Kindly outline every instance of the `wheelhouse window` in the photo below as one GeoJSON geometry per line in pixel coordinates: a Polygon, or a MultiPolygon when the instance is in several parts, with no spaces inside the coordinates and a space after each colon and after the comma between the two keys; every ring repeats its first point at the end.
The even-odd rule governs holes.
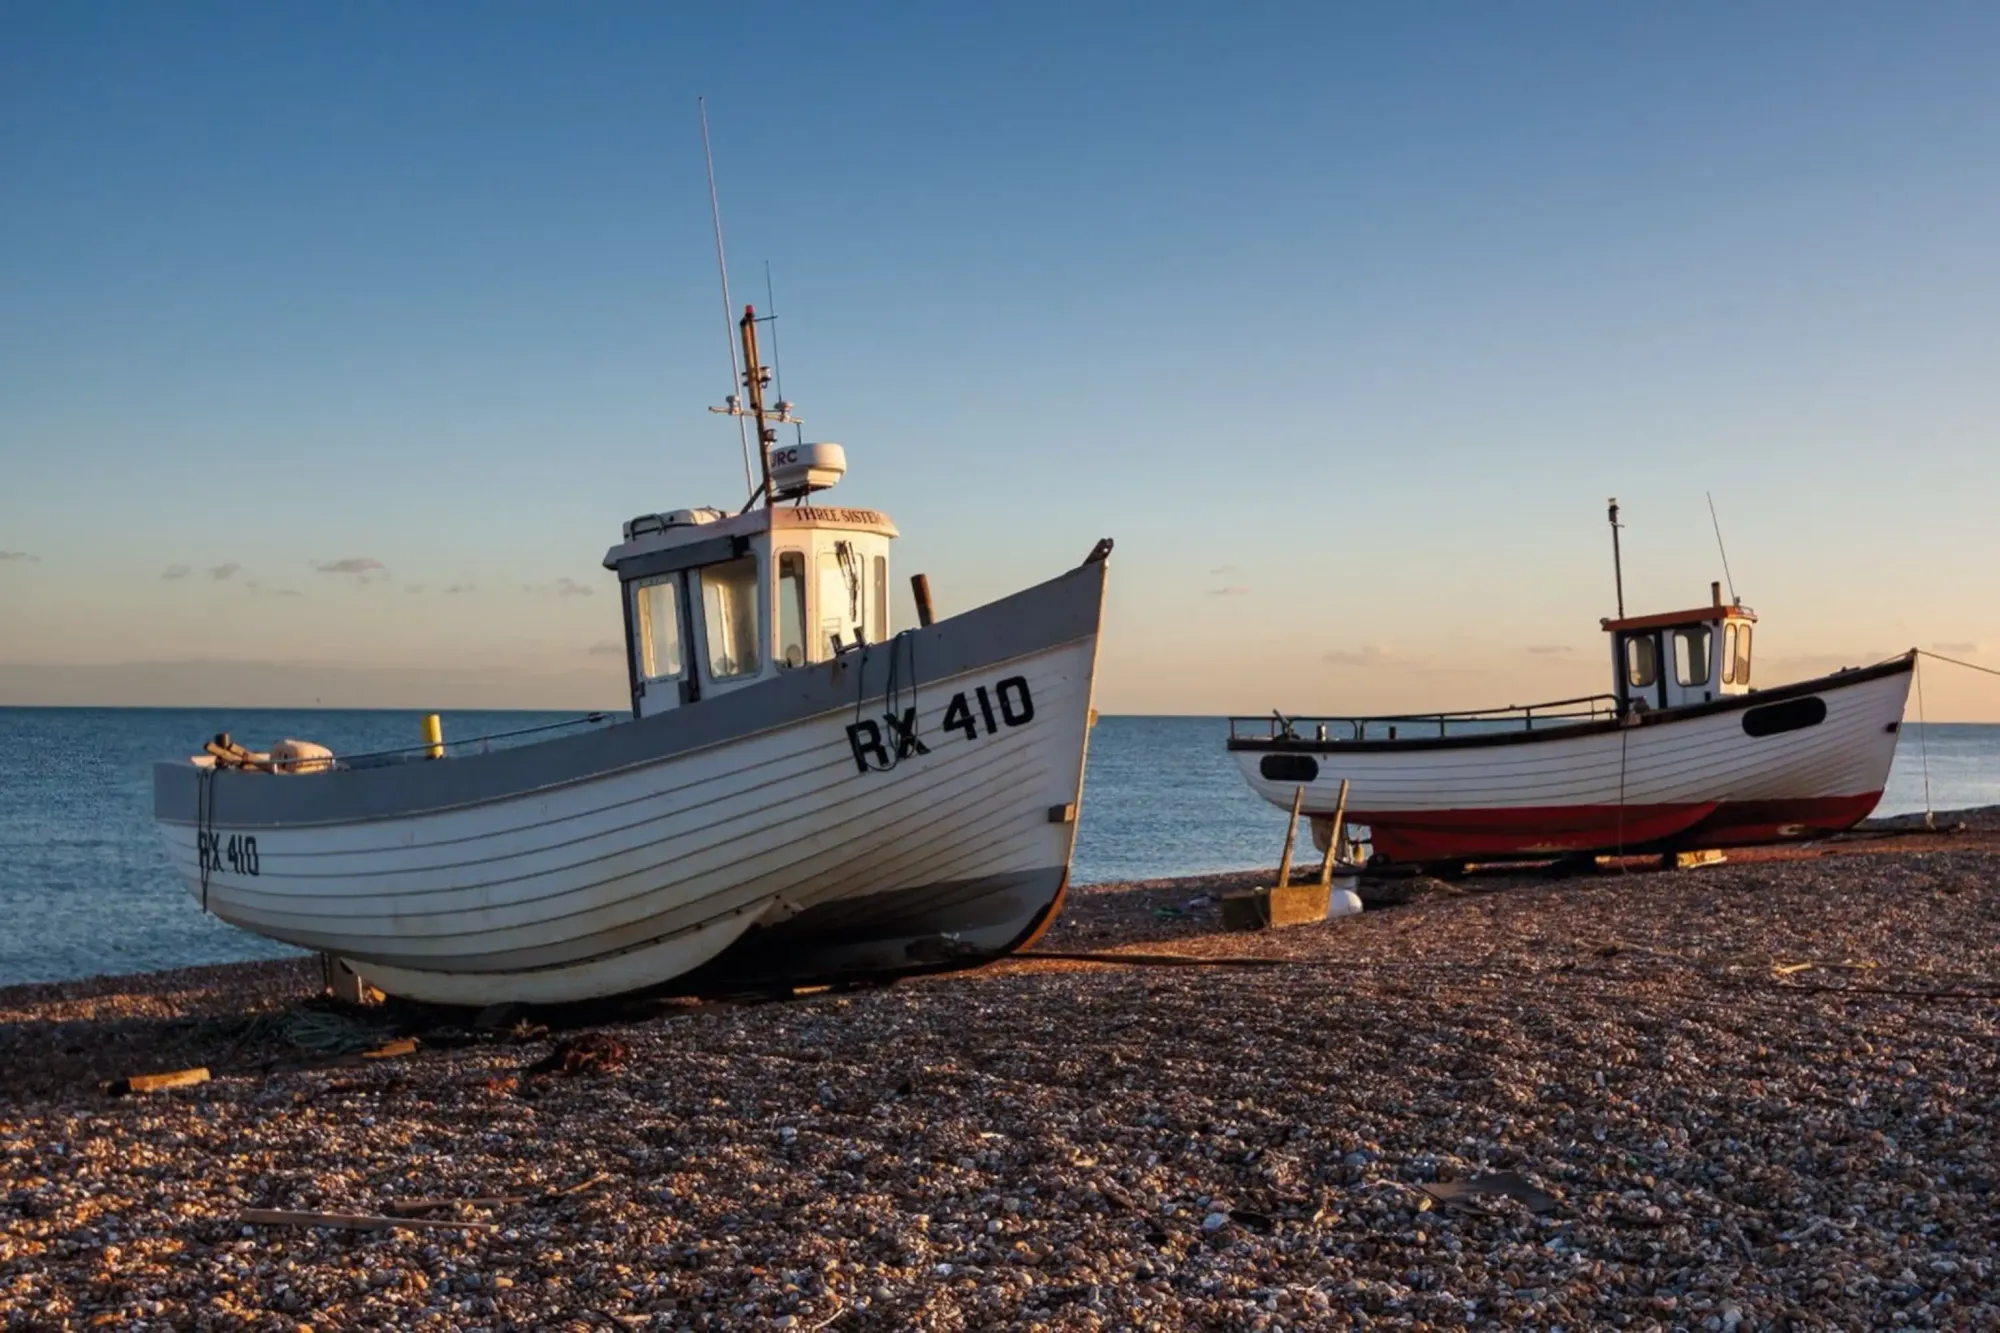
{"type": "Polygon", "coordinates": [[[806,588],[804,555],[797,551],[780,552],[778,563],[778,640],[776,660],[781,667],[796,667],[806,662],[806,588]]]}
{"type": "Polygon", "coordinates": [[[761,668],[759,640],[759,581],[756,557],[746,556],[702,568],[698,575],[701,591],[708,672],[711,679],[724,680],[756,675],[761,668]]]}
{"type": "Polygon", "coordinates": [[[1735,651],[1733,655],[1735,667],[1735,683],[1745,685],[1750,684],[1752,664],[1752,627],[1747,623],[1736,626],[1737,632],[1735,651]]]}
{"type": "Polygon", "coordinates": [[[1674,634],[1676,680],[1679,685],[1685,687],[1703,686],[1709,682],[1711,669],[1710,656],[1712,633],[1707,626],[1677,629],[1674,634]]]}
{"type": "Polygon", "coordinates": [[[683,670],[679,600],[679,575],[669,575],[635,584],[634,597],[641,677],[648,680],[678,677],[683,670]]]}
{"type": "Polygon", "coordinates": [[[1723,684],[1733,684],[1736,680],[1736,655],[1738,647],[1738,627],[1736,622],[1730,621],[1725,625],[1721,668],[1723,684]]]}
{"type": "Polygon", "coordinates": [[[1657,681],[1658,671],[1656,640],[1652,635],[1630,637],[1626,640],[1627,682],[1631,688],[1641,689],[1650,687],[1657,681]]]}

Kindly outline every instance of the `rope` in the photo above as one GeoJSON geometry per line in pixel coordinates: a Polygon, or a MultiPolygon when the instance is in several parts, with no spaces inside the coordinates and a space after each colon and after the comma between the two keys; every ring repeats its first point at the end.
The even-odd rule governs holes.
{"type": "Polygon", "coordinates": [[[1920,661],[1914,671],[1919,709],[1919,734],[1924,793],[1925,829],[1934,829],[1935,825],[1928,769],[1927,746],[1927,725],[1925,715],[1921,668],[1920,661]]]}
{"type": "MultiPolygon", "coordinates": [[[[883,713],[891,731],[885,749],[889,759],[878,771],[889,771],[910,755],[924,750],[918,738],[922,716],[918,694],[919,679],[915,659],[915,630],[907,629],[897,633],[889,642],[887,672],[882,697],[883,713]],[[912,719],[907,733],[901,728],[906,711],[912,719]],[[901,660],[907,657],[907,683],[903,677],[901,660]]],[[[867,698],[866,669],[875,646],[863,644],[857,676],[857,694],[854,717],[857,725],[864,721],[863,712],[867,698]]]]}
{"type": "Polygon", "coordinates": [[[1617,846],[1620,859],[1620,874],[1624,873],[1624,834],[1623,829],[1626,799],[1627,765],[1627,748],[1630,731],[1630,726],[1620,726],[1620,757],[1619,790],[1617,813],[1617,846]]]}
{"type": "Polygon", "coordinates": [[[197,817],[196,821],[199,877],[202,911],[208,913],[210,874],[210,848],[213,838],[214,799],[213,794],[213,781],[217,770],[214,764],[198,770],[197,803],[197,817]]]}
{"type": "MultiPolygon", "coordinates": [[[[598,724],[608,719],[609,713],[594,712],[590,714],[535,726],[447,741],[447,746],[468,746],[587,724],[598,724]]],[[[422,742],[412,745],[374,751],[339,754],[335,762],[342,764],[361,759],[375,758],[428,750],[429,743],[422,742]]]]}
{"type": "Polygon", "coordinates": [[[1972,670],[1995,676],[2000,678],[2000,670],[1979,665],[1925,650],[1915,650],[1919,656],[1928,657],[1972,670]]]}

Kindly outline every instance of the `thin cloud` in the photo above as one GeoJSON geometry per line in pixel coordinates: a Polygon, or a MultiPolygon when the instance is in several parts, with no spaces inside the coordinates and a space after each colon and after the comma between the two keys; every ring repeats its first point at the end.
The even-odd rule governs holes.
{"type": "Polygon", "coordinates": [[[1932,645],[1932,652],[1965,656],[1978,655],[1982,650],[1982,644],[1975,642],[1939,642],[1932,645]]]}
{"type": "Polygon", "coordinates": [[[271,595],[296,598],[304,595],[301,591],[287,588],[273,589],[271,595]]]}
{"type": "Polygon", "coordinates": [[[1209,577],[1228,579],[1240,578],[1243,570],[1233,565],[1224,565],[1209,570],[1209,577]]]}
{"type": "Polygon", "coordinates": [[[332,561],[318,563],[315,567],[318,572],[332,574],[341,574],[364,575],[370,572],[384,570],[385,566],[380,561],[370,557],[351,557],[332,561]]]}
{"type": "Polygon", "coordinates": [[[412,584],[404,586],[406,593],[414,595],[422,593],[426,585],[422,584],[412,584]]]}
{"type": "Polygon", "coordinates": [[[12,562],[35,563],[39,562],[39,557],[24,551],[0,550],[0,562],[12,562]]]}
{"type": "Polygon", "coordinates": [[[557,591],[558,595],[563,597],[576,596],[588,596],[593,595],[595,590],[588,586],[578,583],[572,579],[565,577],[558,580],[557,591]]]}
{"type": "Polygon", "coordinates": [[[206,573],[212,580],[221,581],[229,581],[244,568],[238,562],[226,562],[221,564],[207,568],[206,573]]]}
{"type": "Polygon", "coordinates": [[[1236,597],[1249,595],[1251,590],[1248,586],[1238,585],[1230,585],[1208,590],[1208,595],[1218,597],[1236,597]]]}
{"type": "Polygon", "coordinates": [[[1357,650],[1337,650],[1324,653],[1321,660],[1327,664],[1367,668],[1384,665],[1390,658],[1389,650],[1373,645],[1367,645],[1357,650]]]}
{"type": "Polygon", "coordinates": [[[182,564],[168,566],[161,574],[161,578],[165,580],[179,580],[187,578],[192,571],[189,566],[182,564]]]}
{"type": "Polygon", "coordinates": [[[468,583],[450,585],[444,591],[445,595],[459,595],[477,592],[477,585],[468,583]]]}
{"type": "Polygon", "coordinates": [[[624,650],[623,646],[617,642],[608,640],[601,640],[591,645],[587,650],[589,656],[619,656],[623,654],[624,650]]]}
{"type": "Polygon", "coordinates": [[[1569,654],[1575,651],[1573,645],[1562,645],[1530,645],[1526,650],[1529,654],[1540,655],[1554,655],[1569,654]]]}

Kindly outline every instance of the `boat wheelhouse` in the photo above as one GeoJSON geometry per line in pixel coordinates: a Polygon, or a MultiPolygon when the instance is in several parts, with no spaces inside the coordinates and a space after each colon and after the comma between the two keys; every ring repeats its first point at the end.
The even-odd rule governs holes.
{"type": "MultiPolygon", "coordinates": [[[[602,563],[619,577],[626,618],[629,677],[635,716],[649,716],[727,693],[889,638],[889,545],[898,532],[888,516],[875,510],[798,505],[728,515],[712,508],[643,515],[624,524],[624,541],[608,550],[602,563]]],[[[835,444],[809,444],[773,452],[784,459],[810,458],[811,464],[774,460],[774,482],[793,482],[788,492],[800,500],[831,485],[845,470],[844,452],[835,444]]]]}
{"type": "Polygon", "coordinates": [[[1605,618],[1599,623],[1610,638],[1615,701],[1620,708],[1640,710],[1678,708],[1749,693],[1751,687],[1755,614],[1738,601],[1723,602],[1721,583],[1711,583],[1711,605],[1688,610],[1627,618],[1605,618]]]}
{"type": "Polygon", "coordinates": [[[1366,827],[1375,862],[1460,866],[1469,861],[1724,847],[1815,837],[1852,827],[1876,808],[1890,770],[1916,657],[1915,649],[1880,663],[1771,687],[1754,683],[1756,615],[1712,584],[1708,606],[1629,618],[1622,613],[1599,623],[1608,636],[1613,688],[1608,693],[1527,706],[1388,716],[1231,718],[1227,746],[1253,791],[1286,810],[1301,787],[1319,846],[1327,846],[1341,781],[1350,783],[1345,822],[1366,827]]]}

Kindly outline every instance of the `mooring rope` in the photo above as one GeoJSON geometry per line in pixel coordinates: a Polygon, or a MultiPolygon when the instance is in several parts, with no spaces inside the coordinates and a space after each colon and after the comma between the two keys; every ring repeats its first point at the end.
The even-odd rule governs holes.
{"type": "Polygon", "coordinates": [[[1930,657],[1935,659],[1982,673],[2000,677],[2000,669],[1991,668],[1968,662],[1941,654],[1920,649],[1916,651],[1919,656],[1930,657]]]}
{"type": "Polygon", "coordinates": [[[214,799],[213,782],[217,768],[212,764],[198,770],[196,830],[201,904],[205,914],[208,910],[210,874],[210,860],[208,849],[213,840],[214,799]]]}
{"type": "MultiPolygon", "coordinates": [[[[1914,672],[1919,714],[1920,759],[1922,764],[1926,829],[1935,828],[1935,824],[1928,767],[1927,744],[1928,727],[1925,718],[1921,665],[1919,661],[1914,672]]],[[[1919,658],[1926,657],[1985,674],[2000,677],[2000,670],[1965,661],[1942,654],[1920,649],[1913,649],[1913,654],[1919,658]]]]}
{"type": "MultiPolygon", "coordinates": [[[[887,761],[879,771],[891,770],[905,758],[924,749],[919,742],[920,721],[919,676],[915,659],[915,630],[906,629],[893,636],[887,645],[888,660],[882,698],[885,724],[891,729],[885,745],[887,761]],[[901,730],[906,712],[910,719],[909,731],[901,730]],[[903,703],[907,692],[908,704],[903,703]]],[[[867,663],[877,646],[863,643],[857,670],[856,725],[861,724],[868,693],[866,682],[867,663]]]]}
{"type": "Polygon", "coordinates": [[[1627,774],[1627,749],[1630,731],[1630,724],[1620,724],[1620,757],[1619,790],[1617,813],[1617,847],[1620,860],[1620,874],[1624,873],[1624,832],[1627,774]]]}
{"type": "Polygon", "coordinates": [[[1919,723],[1920,757],[1923,777],[1925,824],[1926,829],[1935,829],[1935,824],[1928,769],[1927,746],[1928,728],[1925,713],[1920,660],[1913,670],[1919,707],[1919,723]]]}

